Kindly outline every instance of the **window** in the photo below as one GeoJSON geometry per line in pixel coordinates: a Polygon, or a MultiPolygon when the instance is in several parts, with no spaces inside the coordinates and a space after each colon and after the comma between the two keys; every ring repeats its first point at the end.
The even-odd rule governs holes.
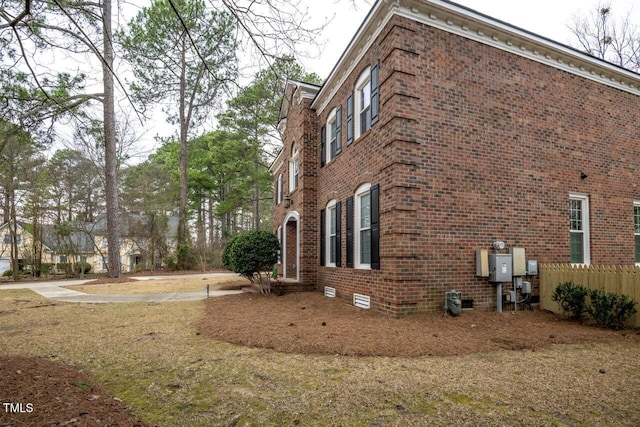
{"type": "Polygon", "coordinates": [[[379,61],[370,68],[364,71],[357,82],[355,88],[355,92],[353,102],[350,96],[347,100],[347,121],[348,125],[347,136],[347,144],[351,144],[351,122],[355,128],[355,138],[359,137],[372,127],[378,121],[379,101],[379,89],[378,85],[379,75],[379,61]]]}
{"type": "Polygon", "coordinates": [[[298,188],[299,178],[299,163],[298,152],[297,148],[294,148],[292,156],[289,165],[289,192],[293,191],[298,188]]]}
{"type": "Polygon", "coordinates": [[[102,270],[108,270],[108,257],[103,257],[102,260],[102,270]]]}
{"type": "Polygon", "coordinates": [[[320,251],[321,266],[337,267],[341,267],[341,202],[332,199],[321,212],[320,222],[321,226],[320,251]]]}
{"type": "Polygon", "coordinates": [[[279,226],[277,230],[277,237],[280,244],[280,248],[278,251],[278,264],[282,264],[282,246],[283,234],[283,230],[282,226],[279,226]]]}
{"type": "Polygon", "coordinates": [[[571,194],[569,199],[570,233],[570,262],[573,264],[590,264],[589,232],[589,221],[588,196],[577,194],[571,194]]]}
{"type": "Polygon", "coordinates": [[[373,185],[367,183],[360,186],[353,197],[346,198],[346,266],[362,269],[380,269],[380,237],[379,214],[379,184],[373,185]]]}
{"type": "Polygon", "coordinates": [[[60,255],[58,261],[60,263],[67,263],[68,261],[68,259],[66,255],[60,255]]]}
{"type": "Polygon", "coordinates": [[[371,195],[367,188],[366,192],[359,194],[356,199],[356,230],[358,238],[356,238],[356,244],[358,248],[357,253],[357,265],[363,268],[370,268],[371,258],[371,195]]]}
{"type": "MultiPolygon", "coordinates": [[[[12,240],[11,235],[10,233],[5,233],[3,239],[3,243],[6,245],[10,245],[12,244],[12,240]]],[[[16,244],[21,245],[22,243],[21,234],[17,234],[16,237],[16,244]]]]}
{"type": "Polygon", "coordinates": [[[278,177],[276,187],[276,205],[280,204],[282,202],[283,198],[283,176],[281,173],[278,177]]]}
{"type": "Polygon", "coordinates": [[[635,252],[635,263],[640,265],[640,202],[634,202],[634,218],[635,252]]]}

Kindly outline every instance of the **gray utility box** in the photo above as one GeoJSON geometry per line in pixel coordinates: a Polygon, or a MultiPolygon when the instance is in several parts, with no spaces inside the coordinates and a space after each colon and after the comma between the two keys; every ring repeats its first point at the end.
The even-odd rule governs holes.
{"type": "Polygon", "coordinates": [[[489,281],[498,283],[505,282],[511,282],[513,277],[512,268],[512,254],[489,254],[489,281]]]}

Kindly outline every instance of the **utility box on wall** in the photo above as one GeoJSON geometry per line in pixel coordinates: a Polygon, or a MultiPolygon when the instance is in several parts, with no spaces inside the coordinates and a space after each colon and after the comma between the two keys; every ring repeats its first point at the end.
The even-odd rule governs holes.
{"type": "Polygon", "coordinates": [[[509,254],[489,254],[489,281],[498,283],[503,282],[511,282],[513,277],[512,268],[512,256],[509,254]]]}

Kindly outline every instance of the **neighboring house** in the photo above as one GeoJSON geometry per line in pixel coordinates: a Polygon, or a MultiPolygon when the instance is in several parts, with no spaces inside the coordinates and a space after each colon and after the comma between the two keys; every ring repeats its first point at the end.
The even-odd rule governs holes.
{"type": "MultiPolygon", "coordinates": [[[[285,146],[271,167],[275,190],[274,225],[282,244],[280,272],[287,278],[322,289],[332,286],[339,297],[365,296],[372,308],[396,315],[428,310],[443,310],[445,292],[455,288],[475,308],[488,310],[497,307],[496,286],[476,270],[477,249],[493,252],[492,243],[503,240],[508,248],[525,248],[527,259],[544,263],[615,264],[632,265],[640,262],[640,75],[448,1],[377,1],[322,87],[294,81],[287,82],[279,126],[285,146]]],[[[539,283],[532,276],[534,295],[539,283]]]]}
{"type": "MultiPolygon", "coordinates": [[[[91,265],[91,273],[107,273],[108,257],[108,244],[105,219],[92,223],[70,223],[63,226],[42,225],[42,263],[52,263],[57,271],[60,264],[74,264],[80,262],[85,262],[91,265]]],[[[120,253],[122,272],[131,272],[137,269],[149,269],[154,265],[159,267],[163,257],[175,249],[175,238],[177,230],[177,218],[169,217],[167,221],[162,220],[155,223],[140,215],[122,215],[120,253]]],[[[20,270],[30,264],[34,258],[33,233],[29,231],[32,226],[18,222],[18,262],[20,270]]],[[[0,274],[11,268],[11,236],[8,222],[0,226],[0,274]]]]}
{"type": "MultiPolygon", "coordinates": [[[[25,224],[16,223],[16,239],[19,269],[23,269],[34,258],[35,252],[33,235],[25,224]]],[[[12,250],[12,236],[13,222],[6,222],[0,226],[0,276],[6,271],[11,270],[12,250]]],[[[54,252],[45,242],[42,246],[42,262],[52,262],[55,257],[54,252]]]]}

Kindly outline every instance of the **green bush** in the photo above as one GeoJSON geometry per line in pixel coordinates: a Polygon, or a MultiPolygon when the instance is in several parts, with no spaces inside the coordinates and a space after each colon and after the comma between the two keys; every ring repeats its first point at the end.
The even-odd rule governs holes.
{"type": "Polygon", "coordinates": [[[558,302],[565,313],[569,313],[569,317],[575,320],[579,320],[585,311],[586,307],[586,297],[588,293],[588,289],[580,285],[576,285],[569,281],[558,285],[552,296],[552,300],[558,302]]]}
{"type": "Polygon", "coordinates": [[[280,244],[276,236],[272,233],[261,230],[256,230],[243,233],[232,239],[228,242],[223,251],[222,258],[224,266],[230,270],[239,274],[254,283],[259,283],[262,293],[270,293],[270,273],[273,266],[277,261],[280,248],[280,244]]]}
{"type": "Polygon", "coordinates": [[[89,273],[92,267],[89,263],[85,262],[78,262],[74,264],[73,269],[74,273],[77,274],[85,274],[89,273]]]}
{"type": "Polygon", "coordinates": [[[589,290],[590,303],[586,309],[587,313],[595,320],[598,325],[606,328],[619,329],[623,328],[630,317],[638,311],[635,309],[636,302],[627,296],[608,292],[598,289],[589,290]]]}
{"type": "Polygon", "coordinates": [[[7,270],[3,272],[2,276],[5,277],[10,277],[14,274],[13,273],[11,269],[9,270],[7,270]]]}
{"type": "Polygon", "coordinates": [[[41,275],[43,275],[45,276],[50,274],[53,268],[54,264],[52,263],[41,263],[40,271],[41,275]]]}
{"type": "Polygon", "coordinates": [[[228,240],[225,246],[222,251],[221,255],[222,265],[229,270],[234,271],[233,264],[232,265],[233,259],[231,255],[232,248],[238,236],[235,236],[228,240]]]}

